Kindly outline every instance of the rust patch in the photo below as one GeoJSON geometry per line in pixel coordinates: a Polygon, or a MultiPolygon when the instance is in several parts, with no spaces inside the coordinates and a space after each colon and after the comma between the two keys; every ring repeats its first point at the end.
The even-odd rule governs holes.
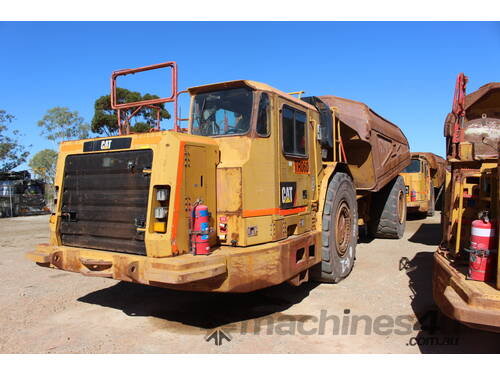
{"type": "Polygon", "coordinates": [[[309,174],[309,160],[307,159],[303,159],[305,160],[295,160],[294,163],[294,172],[297,174],[309,174]]]}
{"type": "Polygon", "coordinates": [[[240,167],[236,167],[234,168],[217,168],[217,213],[242,213],[242,172],[240,167]]]}
{"type": "Polygon", "coordinates": [[[49,260],[52,265],[58,268],[63,269],[63,252],[61,251],[54,251],[56,252],[51,253],[49,257],[49,260]]]}

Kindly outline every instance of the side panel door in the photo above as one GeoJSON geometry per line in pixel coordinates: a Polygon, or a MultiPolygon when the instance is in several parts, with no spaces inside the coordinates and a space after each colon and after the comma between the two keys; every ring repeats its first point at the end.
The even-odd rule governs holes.
{"type": "Polygon", "coordinates": [[[279,213],[285,220],[284,225],[287,229],[287,236],[294,234],[299,234],[309,230],[311,226],[310,209],[310,201],[312,197],[312,187],[311,183],[312,163],[309,137],[310,133],[307,109],[281,98],[277,101],[279,105],[279,126],[278,154],[279,178],[279,213]]]}

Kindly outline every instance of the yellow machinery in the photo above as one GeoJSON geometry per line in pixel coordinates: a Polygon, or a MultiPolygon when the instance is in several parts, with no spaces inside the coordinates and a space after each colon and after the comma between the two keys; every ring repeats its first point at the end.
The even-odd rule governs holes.
{"type": "Polygon", "coordinates": [[[461,73],[457,80],[453,110],[448,116],[445,123],[445,134],[447,138],[447,158],[451,173],[447,173],[445,185],[445,204],[442,212],[443,240],[434,257],[435,261],[433,277],[433,295],[438,306],[446,315],[472,327],[500,332],[500,267],[496,267],[495,278],[486,282],[471,280],[467,277],[468,273],[469,253],[465,250],[471,247],[471,223],[480,216],[487,215],[498,229],[499,185],[498,145],[500,130],[500,83],[490,83],[465,97],[466,77],[461,73]]]}
{"type": "Polygon", "coordinates": [[[412,152],[410,165],[405,168],[401,174],[404,178],[405,184],[408,213],[417,212],[427,214],[429,217],[434,215],[436,204],[441,196],[445,178],[445,160],[437,155],[425,152],[420,153],[412,152]]]}
{"type": "Polygon", "coordinates": [[[398,127],[379,116],[362,103],[331,96],[297,98],[261,83],[243,80],[220,83],[190,88],[191,108],[188,129],[180,129],[177,116],[177,72],[175,62],[119,71],[112,75],[112,105],[118,113],[120,136],[61,143],[57,165],[55,210],[50,217],[50,243],[41,245],[27,254],[28,258],[42,266],[132,282],[183,290],[247,292],[288,281],[297,286],[311,277],[328,282],[337,282],[348,275],[353,267],[359,225],[367,225],[373,237],[401,238],[405,228],[406,210],[403,179],[398,175],[410,162],[408,142],[398,127]],[[135,103],[117,103],[114,94],[117,77],[157,68],[172,68],[173,92],[171,97],[135,103]],[[174,131],[159,131],[159,125],[150,133],[130,134],[127,109],[151,106],[174,101],[175,109],[174,131]],[[210,214],[203,216],[209,226],[197,228],[200,219],[197,215],[199,207],[205,207],[210,214]],[[197,249],[207,243],[210,248],[209,255],[200,255],[197,249]]]}

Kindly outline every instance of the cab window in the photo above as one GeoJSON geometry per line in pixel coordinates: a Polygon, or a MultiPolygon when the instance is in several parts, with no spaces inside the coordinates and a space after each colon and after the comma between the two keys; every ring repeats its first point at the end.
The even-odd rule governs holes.
{"type": "Polygon", "coordinates": [[[257,134],[261,136],[269,136],[269,126],[270,110],[269,97],[267,93],[262,93],[260,99],[257,117],[257,134]]]}
{"type": "Polygon", "coordinates": [[[191,121],[192,125],[192,134],[206,136],[215,136],[238,135],[246,134],[249,130],[252,110],[253,96],[253,92],[247,88],[234,88],[198,94],[195,97],[191,121]]]}
{"type": "Polygon", "coordinates": [[[285,105],[282,111],[282,123],[283,145],[283,152],[288,155],[300,157],[306,157],[306,113],[285,105]]]}
{"type": "Polygon", "coordinates": [[[411,162],[403,171],[403,173],[419,173],[420,171],[420,160],[413,159],[415,160],[411,160],[411,162]]]}

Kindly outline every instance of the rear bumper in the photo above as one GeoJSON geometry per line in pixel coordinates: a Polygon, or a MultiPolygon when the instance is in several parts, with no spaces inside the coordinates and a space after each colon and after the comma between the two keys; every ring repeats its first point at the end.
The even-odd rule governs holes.
{"type": "Polygon", "coordinates": [[[38,245],[35,250],[26,254],[27,258],[41,266],[81,273],[82,275],[111,278],[119,280],[182,290],[229,292],[247,292],[290,281],[297,284],[307,280],[307,270],[315,264],[320,262],[320,231],[292,237],[284,241],[242,248],[221,246],[207,256],[196,256],[186,254],[174,257],[158,258],[65,246],[38,245]]]}
{"type": "Polygon", "coordinates": [[[443,254],[436,252],[434,256],[433,281],[433,296],[436,303],[442,312],[449,317],[474,328],[496,332],[500,332],[500,291],[489,284],[466,279],[465,275],[454,267],[450,262],[443,254]]]}

